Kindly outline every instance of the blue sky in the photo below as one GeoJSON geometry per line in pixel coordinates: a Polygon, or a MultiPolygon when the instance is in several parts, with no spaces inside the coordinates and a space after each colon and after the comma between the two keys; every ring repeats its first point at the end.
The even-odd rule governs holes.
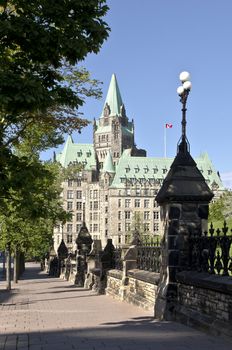
{"type": "MultiPolygon", "coordinates": [[[[90,54],[82,64],[91,72],[93,77],[103,81],[103,100],[88,100],[86,105],[81,110],[89,121],[99,117],[103,106],[112,73],[116,74],[119,86],[129,119],[134,118],[135,124],[135,135],[137,146],[148,150],[148,156],[155,156],[159,157],[164,155],[164,123],[173,123],[173,128],[167,131],[167,156],[174,157],[176,152],[176,145],[181,133],[181,106],[176,90],[179,85],[179,73],[184,70],[190,71],[193,88],[188,98],[187,125],[187,134],[191,147],[191,153],[193,157],[197,156],[202,152],[207,151],[216,168],[221,174],[226,185],[232,187],[232,132],[231,124],[232,86],[232,0],[226,0],[107,0],[110,8],[106,21],[111,28],[111,33],[98,55],[90,54]]],[[[81,135],[73,135],[75,142],[92,142],[92,126],[84,128],[81,135]]],[[[45,157],[49,156],[48,152],[45,157]]]]}

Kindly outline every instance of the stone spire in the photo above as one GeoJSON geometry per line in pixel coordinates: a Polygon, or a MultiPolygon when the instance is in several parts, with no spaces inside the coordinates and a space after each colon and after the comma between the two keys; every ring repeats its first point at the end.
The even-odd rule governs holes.
{"type": "Polygon", "coordinates": [[[105,172],[111,173],[115,173],[115,168],[113,162],[112,156],[110,151],[108,151],[106,158],[104,162],[103,168],[102,171],[105,172]]]}
{"type": "Polygon", "coordinates": [[[109,109],[109,114],[110,116],[121,115],[122,108],[123,104],[120,92],[115,74],[113,74],[111,78],[111,79],[107,95],[104,105],[103,111],[102,112],[102,116],[104,116],[105,108],[108,107],[109,109]]]}

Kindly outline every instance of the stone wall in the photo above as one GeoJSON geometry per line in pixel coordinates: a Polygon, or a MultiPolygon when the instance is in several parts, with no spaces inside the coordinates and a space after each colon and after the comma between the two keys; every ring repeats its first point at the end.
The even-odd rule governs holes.
{"type": "Polygon", "coordinates": [[[204,330],[216,335],[221,335],[232,336],[232,282],[231,277],[217,276],[210,275],[206,273],[188,272],[182,272],[177,275],[178,285],[178,305],[176,309],[176,320],[184,323],[204,330]]]}
{"type": "Polygon", "coordinates": [[[109,270],[107,277],[107,283],[106,294],[118,299],[124,301],[131,303],[143,308],[153,310],[154,308],[157,292],[157,287],[159,280],[159,274],[135,269],[128,271],[127,277],[123,277],[122,271],[114,270],[109,270]]]}

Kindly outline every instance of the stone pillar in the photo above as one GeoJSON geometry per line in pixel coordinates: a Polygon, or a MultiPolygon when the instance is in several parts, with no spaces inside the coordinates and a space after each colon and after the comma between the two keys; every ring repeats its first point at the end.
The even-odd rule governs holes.
{"type": "Polygon", "coordinates": [[[162,263],[160,283],[158,287],[158,296],[155,308],[155,318],[170,320],[175,319],[175,309],[177,304],[178,286],[176,282],[176,274],[180,271],[189,269],[189,237],[192,235],[200,235],[206,229],[208,214],[208,205],[213,195],[200,171],[198,169],[187,148],[187,145],[181,143],[178,152],[158,194],[156,200],[161,207],[161,218],[164,230],[164,234],[162,242],[162,263]]]}
{"type": "Polygon", "coordinates": [[[87,272],[87,257],[91,250],[92,245],[93,241],[89,232],[86,226],[86,224],[84,220],[83,222],[79,232],[76,240],[77,248],[77,266],[76,270],[77,270],[75,282],[78,286],[83,287],[84,285],[87,272]]]}

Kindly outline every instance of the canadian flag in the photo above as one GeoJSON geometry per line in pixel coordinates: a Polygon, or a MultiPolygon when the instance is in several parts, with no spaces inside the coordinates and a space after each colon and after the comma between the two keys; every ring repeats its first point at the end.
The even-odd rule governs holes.
{"type": "Polygon", "coordinates": [[[166,123],[166,125],[165,125],[167,129],[172,128],[173,125],[171,124],[166,123]]]}

